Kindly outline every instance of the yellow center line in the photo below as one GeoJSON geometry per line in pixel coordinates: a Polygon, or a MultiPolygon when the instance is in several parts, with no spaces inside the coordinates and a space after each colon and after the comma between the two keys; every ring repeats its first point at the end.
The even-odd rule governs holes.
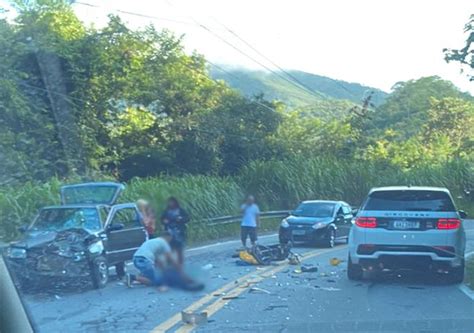
{"type": "MultiPolygon", "coordinates": [[[[203,312],[207,312],[207,316],[210,317],[222,308],[232,300],[228,297],[236,297],[238,296],[250,288],[250,285],[243,286],[241,285],[235,287],[235,282],[234,284],[234,288],[230,290],[226,296],[226,300],[224,297],[219,297],[218,299],[201,311],[203,312]]],[[[275,265],[269,269],[262,272],[251,282],[257,283],[263,281],[263,280],[288,267],[289,263],[286,263],[275,267],[275,265]]],[[[341,247],[318,251],[318,250],[308,252],[302,256],[301,262],[317,256],[331,252],[337,250],[345,248],[346,246],[341,247]]],[[[196,326],[189,324],[184,324],[176,330],[176,333],[184,333],[191,332],[196,326]]]]}
{"type": "MultiPolygon", "coordinates": [[[[275,268],[275,266],[270,266],[261,270],[253,271],[234,280],[230,282],[218,289],[204,296],[189,306],[182,311],[188,312],[192,312],[196,311],[201,307],[214,300],[215,300],[216,294],[220,294],[227,293],[238,285],[240,280],[248,283],[253,285],[253,281],[247,281],[256,275],[261,275],[275,268]]],[[[178,312],[165,321],[161,323],[150,331],[153,333],[161,333],[165,332],[170,329],[181,321],[181,312],[178,312]]],[[[303,255],[303,259],[314,253],[318,253],[318,250],[312,250],[303,255]]],[[[276,267],[287,267],[289,264],[283,263],[276,267]]]]}

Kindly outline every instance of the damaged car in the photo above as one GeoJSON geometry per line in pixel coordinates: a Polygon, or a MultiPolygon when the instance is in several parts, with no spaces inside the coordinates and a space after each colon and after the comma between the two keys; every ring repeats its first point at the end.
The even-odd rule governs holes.
{"type": "Polygon", "coordinates": [[[23,229],[23,237],[18,241],[10,245],[6,251],[9,264],[21,285],[26,287],[33,281],[37,284],[42,281],[51,281],[56,279],[67,280],[89,279],[95,288],[104,288],[109,278],[109,267],[114,266],[119,277],[124,275],[125,261],[132,259],[133,254],[148,237],[138,210],[134,203],[115,204],[125,185],[111,182],[102,183],[87,183],[63,186],[61,190],[61,205],[45,207],[41,209],[31,224],[23,229]]]}

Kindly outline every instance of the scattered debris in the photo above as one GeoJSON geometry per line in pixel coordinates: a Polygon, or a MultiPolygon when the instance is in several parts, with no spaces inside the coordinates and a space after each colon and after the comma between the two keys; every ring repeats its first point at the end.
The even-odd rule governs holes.
{"type": "Polygon", "coordinates": [[[181,313],[182,317],[182,321],[187,324],[195,325],[199,325],[208,322],[208,316],[207,312],[188,312],[182,311],[181,313]]]}
{"type": "Polygon", "coordinates": [[[318,275],[321,277],[328,277],[329,275],[327,273],[323,272],[318,275]]]}
{"type": "Polygon", "coordinates": [[[275,309],[276,308],[288,308],[288,305],[271,305],[267,306],[264,310],[265,311],[270,311],[275,309]]]}
{"type": "Polygon", "coordinates": [[[249,293],[260,293],[271,294],[271,292],[267,290],[261,288],[255,287],[253,287],[249,289],[249,293]]]}
{"type": "Polygon", "coordinates": [[[300,256],[297,254],[290,252],[289,257],[288,255],[288,260],[290,265],[299,265],[301,263],[300,256]]]}
{"type": "Polygon", "coordinates": [[[232,295],[230,296],[226,296],[222,297],[222,300],[229,300],[241,298],[237,295],[232,295]]]}
{"type": "Polygon", "coordinates": [[[301,268],[302,267],[299,267],[295,269],[294,268],[293,273],[300,274],[303,272],[301,268]]]}
{"type": "Polygon", "coordinates": [[[339,291],[342,289],[330,287],[318,287],[318,289],[326,291],[339,291]]]}
{"type": "Polygon", "coordinates": [[[302,272],[316,272],[318,271],[318,267],[316,266],[302,266],[301,268],[302,272]]]}
{"type": "Polygon", "coordinates": [[[205,271],[210,270],[215,267],[214,266],[214,265],[210,263],[208,264],[207,264],[201,267],[202,270],[207,270],[205,271]]]}
{"type": "Polygon", "coordinates": [[[330,264],[333,266],[338,266],[342,261],[341,259],[337,258],[331,258],[330,260],[330,264]]]}
{"type": "Polygon", "coordinates": [[[63,297],[60,297],[60,296],[56,294],[55,297],[58,301],[59,300],[63,297]]]}
{"type": "Polygon", "coordinates": [[[336,281],[332,279],[328,279],[325,281],[332,283],[336,283],[336,281]]]}
{"type": "Polygon", "coordinates": [[[408,285],[408,289],[422,290],[426,288],[423,287],[409,286],[408,285]]]}
{"type": "Polygon", "coordinates": [[[213,294],[213,296],[217,297],[224,296],[227,294],[225,293],[216,293],[218,294],[213,294]]]}

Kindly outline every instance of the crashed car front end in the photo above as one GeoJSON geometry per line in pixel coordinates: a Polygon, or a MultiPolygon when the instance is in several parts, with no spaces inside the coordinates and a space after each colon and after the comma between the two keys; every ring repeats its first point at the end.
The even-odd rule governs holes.
{"type": "Polygon", "coordinates": [[[103,251],[102,242],[94,237],[85,230],[77,229],[63,231],[57,234],[54,240],[41,244],[35,244],[35,246],[29,247],[27,242],[20,242],[9,247],[6,252],[6,256],[12,269],[20,280],[34,280],[40,278],[75,278],[86,277],[90,275],[90,263],[92,259],[103,251]]]}

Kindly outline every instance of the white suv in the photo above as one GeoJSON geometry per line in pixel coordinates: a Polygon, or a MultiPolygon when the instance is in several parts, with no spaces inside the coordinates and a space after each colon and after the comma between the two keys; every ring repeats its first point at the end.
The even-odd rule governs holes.
{"type": "Polygon", "coordinates": [[[411,187],[401,186],[375,188],[371,190],[354,219],[349,238],[348,278],[354,280],[362,279],[363,270],[390,270],[403,268],[424,269],[429,269],[434,272],[448,273],[449,280],[455,283],[462,282],[464,275],[465,232],[461,220],[467,216],[463,211],[457,211],[450,194],[446,188],[425,187],[411,187]]]}

